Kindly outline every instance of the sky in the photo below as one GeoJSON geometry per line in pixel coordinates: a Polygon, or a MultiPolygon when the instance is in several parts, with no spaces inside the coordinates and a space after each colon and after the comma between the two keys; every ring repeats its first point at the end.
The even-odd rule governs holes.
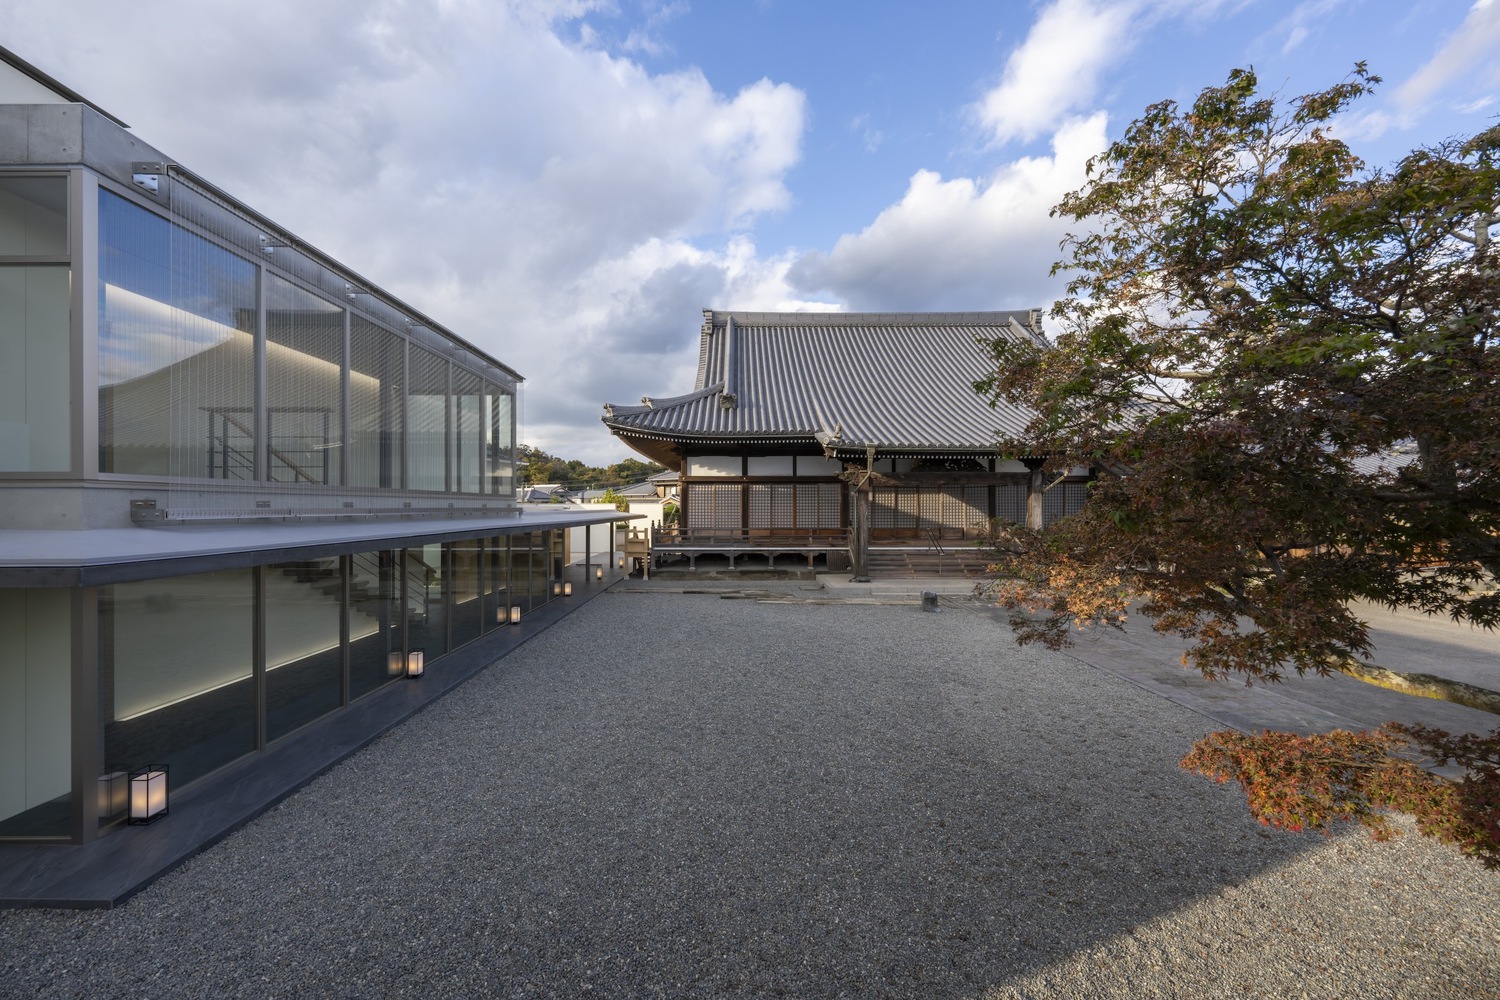
{"type": "Polygon", "coordinates": [[[1188,101],[1238,67],[1253,67],[1266,88],[1291,96],[1327,88],[1364,60],[1384,83],[1339,122],[1340,133],[1370,165],[1389,165],[1410,149],[1493,126],[1500,114],[1500,0],[961,0],[828,2],[801,0],[158,0],[141,7],[112,0],[52,0],[0,8],[0,43],[130,124],[136,135],[523,373],[520,441],[597,465],[632,456],[600,424],[601,406],[691,390],[703,307],[751,310],[952,311],[1048,307],[1063,291],[1049,272],[1066,228],[1047,211],[1085,179],[1085,164],[1153,101],[1188,101]]]}

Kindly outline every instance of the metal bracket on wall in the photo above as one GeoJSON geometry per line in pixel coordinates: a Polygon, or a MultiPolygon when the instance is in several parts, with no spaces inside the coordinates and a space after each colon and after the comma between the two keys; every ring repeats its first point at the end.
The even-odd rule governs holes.
{"type": "Polygon", "coordinates": [[[166,205],[168,198],[168,187],[166,181],[168,176],[169,164],[158,161],[144,161],[131,163],[131,179],[137,190],[166,205]]]}
{"type": "Polygon", "coordinates": [[[133,523],[159,523],[165,520],[165,511],[158,509],[156,499],[131,499],[130,504],[130,518],[133,523]]]}

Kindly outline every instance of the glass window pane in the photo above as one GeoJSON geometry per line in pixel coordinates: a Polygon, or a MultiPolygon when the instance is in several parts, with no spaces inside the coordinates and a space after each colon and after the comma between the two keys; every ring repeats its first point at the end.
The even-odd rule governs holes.
{"type": "Polygon", "coordinates": [[[530,565],[529,586],[532,608],[539,608],[551,599],[549,565],[553,542],[553,533],[549,531],[537,531],[529,533],[529,559],[530,565]]]}
{"type": "Polygon", "coordinates": [[[254,479],[254,342],[257,272],[255,265],[109,192],[100,191],[99,469],[105,472],[202,478],[254,479]]]}
{"type": "Polygon", "coordinates": [[[71,467],[71,383],[70,270],[67,266],[0,266],[0,471],[64,472],[71,467]]]}
{"type": "Polygon", "coordinates": [[[509,546],[509,571],[508,578],[512,604],[521,608],[523,614],[529,613],[536,605],[534,601],[533,577],[533,563],[530,549],[538,532],[506,535],[509,546]]]}
{"type": "Polygon", "coordinates": [[[452,626],[451,630],[452,646],[456,648],[479,637],[481,629],[482,604],[480,587],[481,543],[479,539],[450,543],[450,582],[452,626]]]}
{"type": "Polygon", "coordinates": [[[252,673],[254,594],[251,569],[236,569],[101,587],[100,637],[100,687],[105,771],[126,771],[164,763],[170,766],[170,782],[175,789],[254,750],[256,702],[252,673]]]}
{"type": "Polygon", "coordinates": [[[307,483],[334,485],[341,483],[343,338],[344,312],[339,306],[318,297],[277,276],[266,275],[266,385],[267,431],[269,443],[267,479],[274,482],[307,483]]]}
{"type": "Polygon", "coordinates": [[[350,697],[359,697],[402,675],[400,623],[400,561],[395,551],[355,553],[351,558],[350,611],[350,697]]]}
{"type": "Polygon", "coordinates": [[[508,588],[508,563],[505,537],[492,537],[485,540],[485,565],[482,623],[486,631],[504,624],[508,621],[508,610],[510,599],[508,588]]]}
{"type": "Polygon", "coordinates": [[[445,580],[442,544],[433,544],[406,550],[406,607],[409,650],[424,650],[426,663],[430,664],[447,651],[447,618],[445,602],[445,580]]]}
{"type": "Polygon", "coordinates": [[[341,706],[342,698],[341,608],[343,591],[342,570],[337,556],[322,559],[270,565],[267,569],[264,599],[266,662],[267,739],[276,739],[341,706]]]}
{"type": "Polygon", "coordinates": [[[6,639],[0,646],[0,762],[0,838],[66,838],[71,833],[71,714],[72,608],[70,591],[49,589],[0,589],[0,632],[6,639]]]}
{"type": "Polygon", "coordinates": [[[486,459],[487,493],[501,495],[514,495],[514,409],[512,396],[493,385],[486,385],[487,422],[486,459]]]}
{"type": "Polygon", "coordinates": [[[0,255],[13,256],[46,255],[64,256],[68,250],[67,177],[10,177],[0,179],[0,255]]]}
{"type": "Polygon", "coordinates": [[[411,384],[408,395],[408,442],[407,473],[410,489],[442,491],[446,489],[445,464],[445,434],[448,386],[448,362],[427,351],[412,345],[409,363],[411,384]]]}
{"type": "Polygon", "coordinates": [[[357,315],[351,318],[350,409],[351,486],[399,488],[401,483],[403,389],[402,382],[405,353],[405,340],[357,315]]]}
{"type": "Polygon", "coordinates": [[[455,366],[453,370],[453,395],[451,399],[452,458],[453,490],[457,492],[482,493],[484,485],[484,459],[482,381],[479,376],[455,366]]]}

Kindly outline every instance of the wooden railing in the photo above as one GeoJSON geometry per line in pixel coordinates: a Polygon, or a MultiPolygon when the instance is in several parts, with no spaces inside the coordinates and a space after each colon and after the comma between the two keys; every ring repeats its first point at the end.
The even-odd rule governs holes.
{"type": "Polygon", "coordinates": [[[724,546],[741,547],[795,547],[842,548],[848,544],[848,533],[846,528],[717,528],[672,526],[652,528],[652,548],[724,546]]]}

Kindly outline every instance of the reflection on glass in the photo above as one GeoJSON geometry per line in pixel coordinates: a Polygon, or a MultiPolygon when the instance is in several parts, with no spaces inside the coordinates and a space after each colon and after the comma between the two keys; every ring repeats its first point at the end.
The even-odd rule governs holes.
{"type": "Polygon", "coordinates": [[[0,803],[0,838],[64,838],[69,836],[72,819],[71,718],[72,604],[68,589],[0,589],[0,633],[6,638],[0,646],[0,803]]]}
{"type": "Polygon", "coordinates": [[[266,275],[266,394],[268,446],[266,478],[271,481],[336,485],[341,482],[343,332],[344,310],[273,274],[266,275]]]}
{"type": "Polygon", "coordinates": [[[104,731],[104,770],[123,771],[164,763],[170,767],[173,786],[179,786],[211,772],[254,749],[256,708],[252,664],[254,594],[251,569],[237,569],[101,587],[100,610],[100,693],[104,731]]]}
{"type": "Polygon", "coordinates": [[[486,630],[506,624],[510,599],[509,583],[507,572],[509,567],[508,536],[486,538],[484,560],[484,591],[482,623],[486,630]]]}
{"type": "Polygon", "coordinates": [[[0,256],[65,256],[68,252],[67,178],[63,177],[0,177],[0,256]]]}
{"type": "MultiPolygon", "coordinates": [[[[398,678],[401,671],[392,665],[391,654],[401,655],[400,621],[401,563],[395,551],[355,553],[351,558],[350,603],[350,697],[356,698],[398,678]]],[[[419,579],[410,586],[424,586],[419,579]]]]}
{"type": "Polygon", "coordinates": [[[534,605],[539,606],[548,602],[553,597],[551,584],[555,577],[549,568],[556,554],[553,549],[560,541],[559,536],[551,530],[532,532],[531,549],[531,574],[530,581],[534,605]]]}
{"type": "Polygon", "coordinates": [[[264,595],[266,678],[266,739],[276,739],[339,707],[342,701],[341,611],[343,583],[339,558],[329,558],[271,565],[267,568],[264,595]]]}
{"type": "Polygon", "coordinates": [[[350,428],[351,484],[355,486],[397,488],[401,486],[403,383],[405,342],[394,334],[358,316],[352,316],[351,321],[350,428]]]}
{"type": "Polygon", "coordinates": [[[423,649],[429,665],[448,650],[443,547],[440,543],[406,550],[406,611],[409,649],[423,649]]]}
{"type": "Polygon", "coordinates": [[[67,472],[71,464],[71,381],[70,270],[66,265],[0,266],[0,471],[67,472]]]}
{"type": "Polygon", "coordinates": [[[445,460],[445,432],[448,391],[448,362],[427,351],[412,345],[408,354],[411,384],[408,394],[408,437],[407,464],[408,486],[413,489],[442,491],[446,489],[445,460]]]}
{"type": "Polygon", "coordinates": [[[513,441],[514,414],[513,397],[493,385],[486,384],[486,440],[485,444],[487,492],[500,495],[514,495],[514,464],[513,441]]]}
{"type": "Polygon", "coordinates": [[[254,330],[256,307],[256,268],[251,263],[111,193],[100,190],[99,377],[99,464],[103,472],[230,479],[254,479],[254,330]]]}
{"type": "Polygon", "coordinates": [[[450,419],[452,450],[450,464],[454,478],[453,489],[458,492],[478,493],[484,490],[484,443],[483,384],[479,376],[455,366],[453,370],[453,390],[450,419]]]}
{"type": "Polygon", "coordinates": [[[533,568],[531,546],[538,532],[507,535],[509,546],[509,578],[513,604],[522,608],[524,613],[528,613],[534,608],[533,568]]]}
{"type": "Polygon", "coordinates": [[[450,543],[450,584],[452,621],[451,632],[452,647],[456,648],[478,637],[480,633],[482,608],[480,573],[483,553],[480,539],[450,543]]]}

